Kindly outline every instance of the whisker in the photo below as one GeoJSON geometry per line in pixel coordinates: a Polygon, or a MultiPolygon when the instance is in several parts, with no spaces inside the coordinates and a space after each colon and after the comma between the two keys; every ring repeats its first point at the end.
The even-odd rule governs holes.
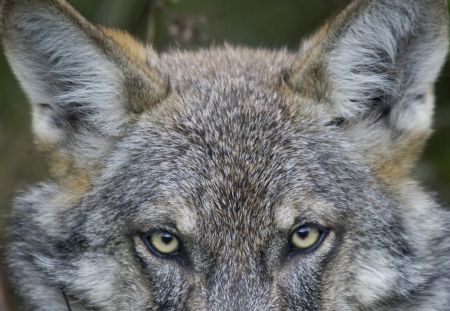
{"type": "Polygon", "coordinates": [[[64,298],[64,300],[66,304],[68,311],[72,311],[72,309],[69,302],[68,298],[64,291],[65,290],[61,290],[64,298]]]}

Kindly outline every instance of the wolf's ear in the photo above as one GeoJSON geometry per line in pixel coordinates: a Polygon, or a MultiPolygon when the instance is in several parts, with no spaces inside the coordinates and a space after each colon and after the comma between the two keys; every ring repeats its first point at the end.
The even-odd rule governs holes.
{"type": "Polygon", "coordinates": [[[109,138],[119,135],[122,129],[131,118],[159,100],[166,92],[165,83],[151,66],[155,61],[150,55],[150,51],[123,33],[94,26],[88,22],[63,0],[0,0],[0,28],[7,57],[15,74],[32,104],[33,118],[33,128],[39,144],[72,155],[77,162],[88,161],[102,153],[101,147],[105,147],[109,138]]]}
{"type": "Polygon", "coordinates": [[[346,121],[342,125],[368,154],[381,174],[388,178],[405,176],[417,158],[431,130],[433,107],[433,85],[445,60],[448,42],[448,9],[446,0],[357,0],[352,2],[344,12],[328,24],[303,46],[302,57],[293,71],[290,82],[298,91],[330,106],[335,116],[346,121]]]}

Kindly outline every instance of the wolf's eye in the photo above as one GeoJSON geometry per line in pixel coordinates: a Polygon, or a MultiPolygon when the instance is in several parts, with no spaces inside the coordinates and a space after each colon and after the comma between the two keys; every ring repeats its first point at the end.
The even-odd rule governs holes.
{"type": "Polygon", "coordinates": [[[161,255],[173,255],[177,254],[180,248],[180,243],[176,236],[169,232],[165,231],[159,231],[151,233],[142,236],[143,240],[147,246],[151,250],[161,255]]]}
{"type": "Polygon", "coordinates": [[[296,249],[305,251],[310,250],[315,250],[320,244],[326,236],[327,230],[321,226],[317,225],[305,225],[298,228],[293,234],[291,238],[291,245],[296,249]]]}

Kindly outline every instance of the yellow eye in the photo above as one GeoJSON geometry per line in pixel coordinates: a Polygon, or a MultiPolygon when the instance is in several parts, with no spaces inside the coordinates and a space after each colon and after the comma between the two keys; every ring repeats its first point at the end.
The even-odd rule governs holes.
{"type": "Polygon", "coordinates": [[[291,243],[293,247],[302,250],[308,250],[313,248],[319,245],[322,241],[326,231],[317,226],[311,225],[306,225],[297,229],[294,233],[291,238],[291,243]]]}
{"type": "Polygon", "coordinates": [[[178,239],[174,235],[170,233],[165,231],[155,232],[144,236],[144,241],[149,248],[160,254],[165,255],[174,255],[179,251],[180,247],[180,243],[178,239]]]}

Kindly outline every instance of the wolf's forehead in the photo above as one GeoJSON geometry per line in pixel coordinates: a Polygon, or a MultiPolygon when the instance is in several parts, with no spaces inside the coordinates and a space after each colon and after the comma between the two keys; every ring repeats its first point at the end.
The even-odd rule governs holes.
{"type": "Polygon", "coordinates": [[[195,84],[198,86],[211,80],[220,75],[229,79],[236,78],[240,78],[243,84],[252,80],[267,85],[273,85],[278,81],[283,73],[290,69],[297,58],[294,53],[290,53],[285,50],[272,51],[261,49],[249,49],[226,46],[222,48],[203,50],[193,52],[179,51],[162,54],[159,66],[160,71],[164,74],[173,86],[181,88],[195,84]]]}
{"type": "MultiPolygon", "coordinates": [[[[191,97],[180,99],[185,101],[194,100],[198,102],[186,104],[191,108],[180,111],[172,110],[169,118],[156,122],[153,115],[142,122],[140,131],[136,134],[141,140],[133,153],[138,156],[137,169],[152,172],[142,178],[148,179],[149,185],[145,191],[153,190],[152,194],[160,199],[153,208],[163,208],[182,231],[188,232],[195,228],[219,234],[234,233],[238,227],[240,234],[251,235],[278,223],[282,227],[289,227],[294,219],[302,213],[301,209],[305,204],[281,204],[288,197],[299,195],[298,200],[314,187],[311,171],[315,174],[332,178],[321,165],[319,159],[330,157],[317,148],[319,143],[326,143],[314,124],[296,123],[283,111],[283,99],[279,96],[258,90],[250,90],[245,86],[230,85],[223,87],[219,97],[208,96],[204,93],[191,97]],[[166,204],[170,199],[175,204],[166,204]]],[[[314,205],[310,199],[308,209],[314,205]]]]}
{"type": "Polygon", "coordinates": [[[231,84],[218,86],[214,89],[210,89],[215,82],[209,82],[211,86],[203,86],[203,90],[196,90],[195,94],[190,94],[182,99],[190,107],[184,107],[181,113],[173,113],[171,122],[161,125],[166,128],[161,131],[166,138],[162,140],[172,145],[172,152],[161,146],[167,153],[176,152],[178,156],[168,156],[174,160],[173,170],[169,173],[179,177],[180,183],[185,183],[182,188],[187,196],[191,196],[191,200],[199,219],[209,219],[208,226],[215,226],[224,228],[224,224],[234,227],[240,224],[247,228],[249,219],[256,223],[260,220],[266,221],[277,196],[287,173],[288,158],[293,132],[289,130],[289,123],[283,111],[283,103],[280,97],[255,88],[251,89],[246,85],[231,84]]]}
{"type": "Polygon", "coordinates": [[[253,226],[263,226],[277,223],[286,227],[299,212],[296,208],[301,205],[292,204],[291,210],[279,203],[288,196],[292,199],[314,189],[316,183],[330,184],[334,174],[342,174],[343,170],[331,172],[323,165],[324,159],[329,159],[340,152],[334,148],[338,139],[329,135],[321,123],[307,115],[301,118],[292,118],[285,95],[276,88],[284,68],[289,66],[293,58],[285,52],[273,53],[261,51],[251,54],[244,50],[228,49],[214,52],[206,51],[189,54],[175,54],[163,56],[164,70],[173,82],[172,94],[154,110],[143,117],[133,139],[136,143],[130,147],[139,158],[137,170],[147,167],[151,173],[143,177],[159,186],[148,185],[145,189],[153,189],[154,196],[160,196],[160,202],[177,197],[181,198],[174,204],[165,206],[177,219],[173,222],[186,224],[185,231],[194,226],[203,226],[221,232],[226,228],[248,228],[251,234],[253,226]],[[282,216],[290,213],[294,216],[287,219],[282,216]],[[329,180],[317,180],[316,175],[329,180]]]}

